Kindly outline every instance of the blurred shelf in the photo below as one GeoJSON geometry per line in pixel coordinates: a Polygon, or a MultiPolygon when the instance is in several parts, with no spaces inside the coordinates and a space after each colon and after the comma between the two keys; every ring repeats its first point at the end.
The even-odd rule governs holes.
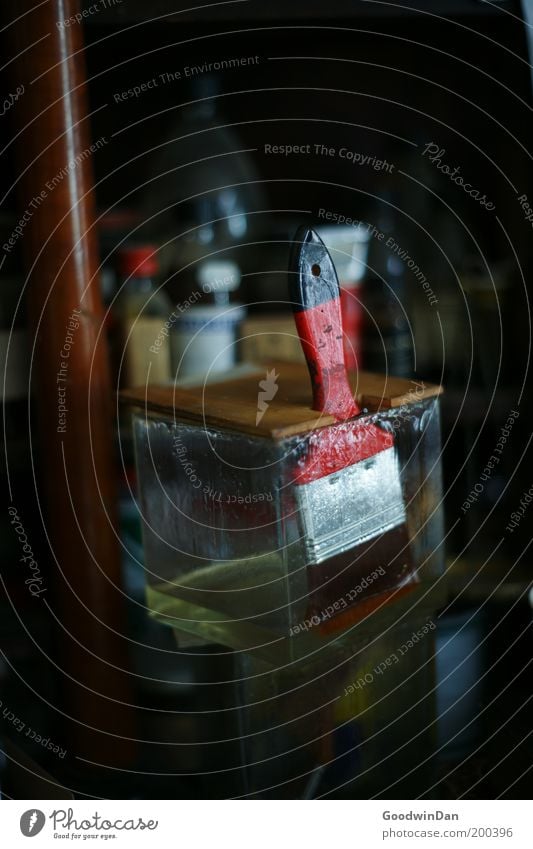
{"type": "Polygon", "coordinates": [[[461,391],[454,389],[446,389],[446,381],[444,381],[445,390],[441,403],[443,421],[449,424],[454,424],[459,420],[461,424],[469,424],[479,426],[487,416],[487,425],[495,423],[502,427],[510,411],[517,408],[517,399],[520,395],[521,387],[498,387],[497,391],[470,388],[466,391],[461,391]]]}
{"type": "Polygon", "coordinates": [[[533,572],[530,561],[524,560],[513,566],[513,561],[509,558],[494,559],[484,564],[474,558],[464,558],[452,562],[448,564],[446,575],[446,583],[450,597],[462,602],[471,602],[478,603],[489,600],[493,602],[504,602],[513,601],[521,597],[525,597],[533,582],[533,572]]]}
{"type": "Polygon", "coordinates": [[[454,17],[468,15],[500,15],[510,12],[520,15],[520,5],[518,0],[441,0],[334,0],[328,4],[320,0],[293,0],[289,3],[278,0],[226,0],[212,4],[199,2],[195,5],[189,0],[153,0],[148,4],[140,0],[105,0],[107,8],[99,6],[97,15],[89,11],[94,8],[93,0],[83,0],[82,7],[87,13],[86,21],[90,24],[126,25],[138,22],[153,23],[209,23],[267,21],[273,23],[292,21],[349,20],[353,19],[437,15],[454,17]]]}

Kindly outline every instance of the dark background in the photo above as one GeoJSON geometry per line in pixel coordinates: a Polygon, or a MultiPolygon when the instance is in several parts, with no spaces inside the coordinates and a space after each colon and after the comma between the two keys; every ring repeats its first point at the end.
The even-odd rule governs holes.
{"type": "MultiPolygon", "coordinates": [[[[531,78],[525,33],[517,3],[500,4],[501,9],[478,2],[417,4],[353,3],[247,3],[178,15],[175,3],[150,3],[150,21],[146,21],[145,3],[124,0],[123,5],[87,18],[85,37],[93,139],[110,139],[95,156],[98,210],[102,215],[102,259],[114,251],[108,219],[125,208],[143,211],[186,195],[187,181],[178,174],[152,179],[166,168],[168,141],[179,132],[183,104],[214,92],[218,122],[231,125],[242,148],[250,149],[255,175],[248,197],[261,210],[311,210],[306,220],[315,221],[321,207],[375,223],[392,203],[399,240],[425,272],[439,300],[439,316],[425,305],[412,279],[410,309],[418,308],[416,377],[443,383],[443,461],[450,606],[441,620],[440,642],[457,633],[452,649],[443,651],[438,672],[442,678],[455,669],[442,700],[456,687],[460,703],[440,721],[437,797],[527,797],[530,785],[531,616],[527,593],[532,574],[527,517],[513,535],[504,528],[531,483],[529,453],[531,402],[526,382],[530,350],[529,284],[533,239],[516,196],[531,192],[531,78]],[[392,175],[323,156],[265,156],[264,143],[342,145],[395,163],[392,175]],[[159,86],[137,97],[116,103],[113,95],[165,73],[230,57],[258,55],[259,64],[159,86]],[[521,411],[497,473],[477,504],[466,515],[460,509],[497,442],[501,428],[513,408],[521,411]],[[444,162],[456,166],[497,205],[492,213],[468,197],[420,154],[430,141],[445,149],[444,162]],[[481,299],[460,285],[472,265],[506,281],[481,299]]],[[[57,637],[18,588],[13,562],[17,551],[4,515],[1,558],[4,584],[0,620],[0,691],[30,724],[61,740],[61,676],[54,663],[57,637]]],[[[177,798],[211,793],[202,777],[179,779],[180,762],[172,746],[144,744],[137,776],[92,776],[71,758],[62,763],[17,736],[5,721],[0,734],[27,748],[27,754],[80,794],[177,798]]],[[[33,475],[44,447],[35,431],[31,447],[25,398],[8,402],[1,469],[6,484],[6,456],[17,501],[30,518],[27,527],[44,568],[52,568],[33,494],[33,475]]],[[[163,678],[181,680],[188,674],[184,658],[161,659],[160,647],[172,648],[170,635],[138,609],[143,579],[125,563],[125,585],[131,594],[130,633],[157,649],[138,651],[133,661],[139,673],[156,668],[163,678]]],[[[169,740],[184,733],[183,721],[164,712],[186,706],[202,707],[192,685],[139,686],[137,697],[146,741],[169,740]]],[[[14,252],[0,272],[4,285],[0,294],[3,328],[25,325],[24,306],[14,312],[23,277],[21,257],[14,252]]],[[[9,234],[16,218],[11,148],[6,149],[0,174],[0,189],[6,194],[1,229],[9,234]]],[[[249,242],[287,232],[287,221],[300,222],[295,213],[254,215],[249,242]]],[[[247,301],[284,300],[283,276],[270,275],[266,287],[251,273],[243,282],[247,301]]],[[[152,223],[153,232],[181,226],[178,205],[152,223]]],[[[281,234],[279,249],[270,256],[270,272],[283,263],[285,244],[281,234]]],[[[241,249],[243,269],[258,272],[252,250],[241,249]]],[[[0,129],[2,148],[10,139],[10,123],[3,117],[0,129]]],[[[211,657],[197,676],[214,675],[211,657]]],[[[227,659],[217,658],[217,675],[227,659]]],[[[4,70],[3,88],[10,91],[4,70]]]]}

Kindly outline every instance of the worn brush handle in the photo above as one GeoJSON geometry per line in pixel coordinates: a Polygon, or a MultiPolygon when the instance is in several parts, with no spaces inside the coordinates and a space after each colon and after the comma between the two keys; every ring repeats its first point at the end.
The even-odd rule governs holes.
{"type": "Polygon", "coordinates": [[[320,238],[310,227],[300,227],[294,239],[289,271],[289,290],[297,329],[311,377],[313,396],[313,409],[331,415],[340,420],[345,420],[358,414],[360,410],[354,400],[348,379],[344,356],[341,313],[340,290],[335,269],[328,251],[320,238]]]}

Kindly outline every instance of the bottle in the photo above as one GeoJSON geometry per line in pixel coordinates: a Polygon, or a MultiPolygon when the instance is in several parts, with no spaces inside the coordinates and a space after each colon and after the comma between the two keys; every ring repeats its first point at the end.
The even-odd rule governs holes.
{"type": "Polygon", "coordinates": [[[171,335],[172,380],[181,380],[229,370],[235,365],[237,328],[245,315],[245,308],[237,301],[246,299],[242,291],[237,293],[243,268],[256,270],[253,229],[258,217],[249,212],[265,209],[257,171],[244,143],[223,114],[224,99],[220,94],[220,80],[210,75],[191,80],[189,101],[177,110],[175,122],[167,132],[164,142],[151,156],[141,205],[147,239],[157,232],[165,284],[174,307],[171,335]]]}
{"type": "Polygon", "coordinates": [[[264,217],[249,213],[266,209],[259,174],[244,141],[235,130],[225,114],[220,79],[210,74],[190,80],[189,101],[176,110],[175,117],[163,136],[163,143],[154,150],[147,161],[145,184],[140,197],[140,207],[144,223],[142,231],[147,241],[156,238],[160,245],[161,267],[165,277],[184,266],[189,242],[203,248],[203,256],[216,250],[227,249],[224,258],[237,262],[240,269],[255,268],[254,228],[260,228],[264,217]]]}
{"type": "Polygon", "coordinates": [[[119,272],[121,280],[114,306],[114,313],[116,322],[115,359],[117,364],[120,387],[125,388],[147,384],[166,383],[170,381],[170,352],[168,339],[171,310],[171,303],[162,286],[158,286],[155,279],[158,273],[157,246],[152,244],[127,246],[119,253],[119,272]]]}
{"type": "Polygon", "coordinates": [[[408,315],[407,293],[404,258],[408,257],[399,235],[393,204],[384,202],[377,217],[377,223],[369,228],[370,242],[367,274],[363,286],[363,297],[365,314],[362,349],[362,365],[365,370],[389,374],[400,377],[410,377],[413,372],[413,341],[408,315]]]}
{"type": "Polygon", "coordinates": [[[174,381],[192,377],[205,377],[214,372],[230,371],[236,363],[236,347],[237,331],[246,314],[246,308],[234,300],[240,283],[240,272],[237,264],[229,260],[206,258],[191,266],[181,276],[182,283],[173,289],[177,294],[177,301],[174,308],[175,321],[172,326],[171,341],[172,372],[174,381]]]}

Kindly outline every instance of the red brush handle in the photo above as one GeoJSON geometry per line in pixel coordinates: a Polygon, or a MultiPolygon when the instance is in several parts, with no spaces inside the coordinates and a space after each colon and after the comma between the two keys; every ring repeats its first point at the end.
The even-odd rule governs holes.
{"type": "Polygon", "coordinates": [[[313,396],[313,409],[329,414],[340,420],[344,420],[359,414],[360,410],[354,400],[348,379],[344,358],[340,290],[334,266],[327,249],[314,231],[304,227],[297,232],[290,270],[290,290],[296,325],[311,376],[313,396]]]}
{"type": "MultiPolygon", "coordinates": [[[[303,227],[296,233],[289,269],[289,287],[296,325],[311,376],[314,409],[332,415],[339,421],[351,419],[361,412],[354,400],[345,367],[341,315],[340,289],[332,260],[326,248],[316,233],[309,228],[303,227]]],[[[394,438],[391,434],[363,417],[349,423],[318,429],[309,439],[306,453],[296,473],[296,480],[298,484],[308,483],[340,471],[349,466],[373,456],[393,446],[394,438]]]]}
{"type": "Polygon", "coordinates": [[[340,312],[340,298],[294,314],[295,321],[312,380],[313,402],[313,409],[332,415],[343,421],[359,414],[360,410],[355,401],[349,384],[344,360],[343,341],[340,312]]]}

